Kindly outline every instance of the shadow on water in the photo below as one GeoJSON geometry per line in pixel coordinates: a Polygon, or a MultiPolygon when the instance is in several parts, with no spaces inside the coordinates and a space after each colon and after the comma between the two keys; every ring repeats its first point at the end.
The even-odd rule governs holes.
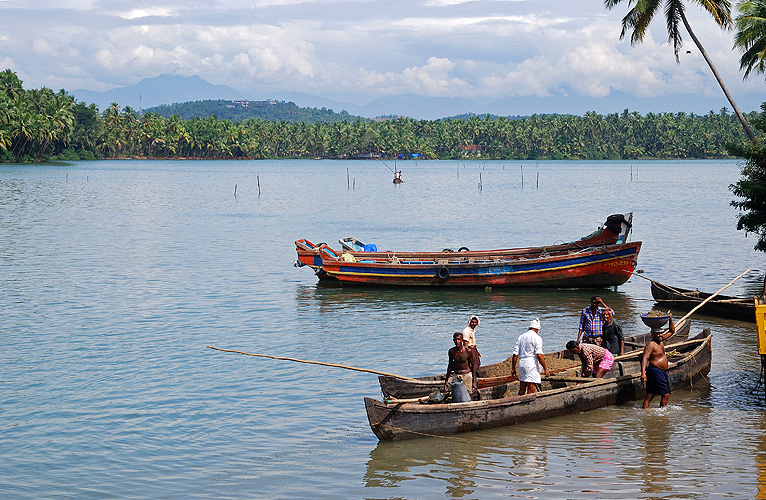
{"type": "Polygon", "coordinates": [[[515,314],[519,313],[548,315],[552,317],[576,314],[589,304],[591,295],[600,295],[608,305],[618,311],[621,318],[637,318],[643,312],[649,308],[647,304],[626,293],[617,290],[529,289],[497,288],[488,290],[477,288],[456,289],[452,288],[429,288],[425,289],[403,288],[384,288],[330,287],[306,285],[298,285],[295,291],[296,303],[304,305],[317,307],[321,310],[334,311],[339,309],[372,310],[382,308],[430,307],[453,311],[491,310],[497,313],[515,314]]]}
{"type": "Polygon", "coordinates": [[[455,436],[426,438],[396,442],[380,442],[370,453],[364,480],[365,486],[369,488],[401,486],[416,478],[423,489],[434,494],[442,494],[449,498],[474,498],[482,483],[495,480],[521,482],[525,483],[523,487],[529,491],[540,488],[533,484],[547,476],[546,444],[534,433],[534,427],[527,426],[511,433],[506,430],[491,430],[455,436]],[[488,479],[487,471],[498,467],[503,472],[488,479]]]}
{"type": "Polygon", "coordinates": [[[389,488],[406,487],[412,495],[441,494],[448,498],[479,498],[502,491],[511,498],[693,498],[707,472],[696,461],[706,461],[704,456],[691,454],[708,452],[715,445],[709,441],[709,429],[716,425],[711,408],[697,406],[694,402],[709,395],[711,387],[703,381],[691,388],[676,391],[667,407],[659,409],[656,400],[652,409],[643,410],[639,401],[528,423],[444,437],[428,437],[397,442],[380,442],[370,453],[363,481],[366,488],[389,488]]]}

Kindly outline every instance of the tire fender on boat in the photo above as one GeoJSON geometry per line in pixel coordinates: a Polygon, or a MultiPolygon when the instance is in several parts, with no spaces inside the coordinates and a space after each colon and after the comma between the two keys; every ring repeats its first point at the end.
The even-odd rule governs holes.
{"type": "Polygon", "coordinates": [[[437,273],[437,277],[441,280],[445,280],[449,277],[450,273],[449,269],[444,266],[442,266],[438,268],[437,273]]]}

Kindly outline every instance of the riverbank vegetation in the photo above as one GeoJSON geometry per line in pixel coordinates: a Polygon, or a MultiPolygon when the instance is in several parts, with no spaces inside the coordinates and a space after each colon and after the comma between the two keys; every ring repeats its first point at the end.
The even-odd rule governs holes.
{"type": "MultiPolygon", "coordinates": [[[[737,199],[731,202],[731,205],[739,209],[737,228],[756,235],[757,240],[754,246],[755,250],[766,252],[766,145],[762,141],[754,143],[749,142],[740,146],[732,146],[732,153],[744,159],[741,179],[729,187],[737,199]]],[[[766,103],[764,103],[760,114],[749,119],[756,131],[766,132],[766,103]]]]}
{"type": "Polygon", "coordinates": [[[155,113],[140,114],[130,107],[122,108],[115,104],[100,112],[95,105],[77,102],[63,90],[56,92],[46,88],[25,90],[20,79],[10,70],[0,71],[0,162],[28,162],[52,159],[68,160],[107,158],[191,158],[224,159],[393,157],[439,159],[475,158],[488,159],[633,159],[650,158],[675,159],[731,157],[726,144],[743,144],[747,140],[735,115],[724,109],[702,115],[682,113],[651,113],[644,115],[628,111],[603,115],[593,112],[582,115],[537,115],[513,118],[483,116],[438,120],[419,120],[403,117],[376,121],[361,119],[313,123],[255,119],[232,121],[216,117],[182,119],[177,115],[165,117],[155,113]]]}

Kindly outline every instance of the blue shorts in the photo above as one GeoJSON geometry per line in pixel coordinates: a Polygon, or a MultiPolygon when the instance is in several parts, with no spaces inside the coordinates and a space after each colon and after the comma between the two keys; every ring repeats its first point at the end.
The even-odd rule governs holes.
{"type": "Polygon", "coordinates": [[[670,393],[669,383],[666,371],[650,365],[646,367],[646,374],[647,378],[646,385],[646,390],[647,394],[664,395],[670,393]]]}

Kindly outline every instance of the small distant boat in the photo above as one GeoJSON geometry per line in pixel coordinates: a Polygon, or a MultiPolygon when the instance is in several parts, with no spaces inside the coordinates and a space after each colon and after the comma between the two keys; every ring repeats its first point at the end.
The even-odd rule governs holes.
{"type": "MultiPolygon", "coordinates": [[[[722,295],[717,295],[702,306],[698,311],[704,314],[747,322],[755,322],[755,310],[754,297],[734,297],[722,295]]],[[[713,294],[664,285],[655,281],[651,281],[651,292],[654,300],[664,308],[674,308],[684,310],[691,310],[713,294]]]]}
{"type": "MultiPolygon", "coordinates": [[[[427,396],[437,389],[442,390],[445,382],[445,375],[443,374],[414,378],[400,378],[388,375],[379,376],[379,382],[384,398],[395,398],[399,399],[416,398],[427,396]]],[[[518,378],[510,375],[511,361],[510,357],[502,362],[481,366],[478,371],[477,385],[479,389],[499,385],[517,380],[518,378]]],[[[575,359],[573,354],[565,349],[544,354],[549,371],[553,373],[567,370],[580,365],[579,358],[575,359]]],[[[632,351],[642,349],[647,341],[651,339],[651,332],[624,338],[626,355],[632,351]]],[[[688,319],[676,326],[676,331],[670,338],[674,343],[687,339],[691,328],[691,323],[688,319]]]]}
{"type": "Polygon", "coordinates": [[[460,286],[501,286],[562,287],[597,287],[616,286],[628,280],[636,265],[641,242],[626,243],[632,227],[632,213],[610,215],[606,222],[593,233],[577,241],[547,246],[470,251],[466,246],[455,250],[446,248],[440,252],[365,251],[350,238],[341,241],[342,251],[334,250],[325,243],[314,244],[307,239],[295,241],[298,257],[296,268],[306,265],[314,269],[319,280],[333,281],[346,285],[460,286]]]}
{"type": "MultiPolygon", "coordinates": [[[[369,398],[364,399],[370,427],[379,440],[397,440],[457,433],[511,425],[590,410],[644,398],[645,384],[640,375],[641,350],[616,361],[603,378],[582,378],[579,367],[544,380],[540,392],[518,396],[518,381],[479,390],[480,400],[457,403],[429,403],[426,398],[385,402],[369,398]]],[[[666,346],[669,363],[668,376],[671,392],[704,378],[710,370],[712,355],[710,330],[706,329],[691,340],[666,346]]]]}

